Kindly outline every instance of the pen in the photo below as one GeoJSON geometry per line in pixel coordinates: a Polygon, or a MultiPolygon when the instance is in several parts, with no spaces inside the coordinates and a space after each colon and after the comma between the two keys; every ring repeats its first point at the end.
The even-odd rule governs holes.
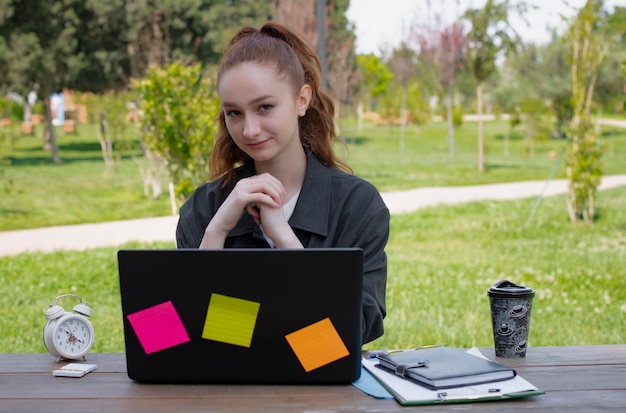
{"type": "Polygon", "coordinates": [[[460,393],[456,394],[452,391],[450,395],[448,392],[438,392],[437,395],[438,400],[442,402],[448,401],[461,400],[476,400],[486,398],[494,397],[494,393],[500,393],[500,389],[493,388],[489,389],[487,393],[478,393],[474,394],[460,393]]]}
{"type": "Polygon", "coordinates": [[[371,352],[369,357],[372,358],[376,358],[381,354],[392,354],[406,352],[419,350],[432,348],[443,347],[446,345],[444,344],[435,344],[431,345],[427,345],[409,349],[397,349],[387,350],[373,351],[371,352]]]}

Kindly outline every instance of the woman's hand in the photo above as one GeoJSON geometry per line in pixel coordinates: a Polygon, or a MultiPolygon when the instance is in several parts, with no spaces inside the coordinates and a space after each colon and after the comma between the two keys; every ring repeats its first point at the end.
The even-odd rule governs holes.
{"type": "Polygon", "coordinates": [[[284,233],[288,229],[292,236],[296,238],[284,217],[282,210],[283,203],[286,192],[281,182],[270,174],[265,173],[240,180],[207,226],[200,248],[223,248],[225,240],[228,234],[235,226],[240,219],[243,212],[247,211],[255,220],[258,224],[262,224],[267,236],[274,241],[277,246],[281,247],[274,239],[270,233],[279,238],[291,238],[284,233]]]}
{"type": "Polygon", "coordinates": [[[302,245],[285,218],[284,212],[282,208],[276,208],[266,205],[260,205],[255,208],[259,216],[257,223],[263,226],[263,230],[266,236],[271,239],[277,248],[303,248],[302,245]]]}

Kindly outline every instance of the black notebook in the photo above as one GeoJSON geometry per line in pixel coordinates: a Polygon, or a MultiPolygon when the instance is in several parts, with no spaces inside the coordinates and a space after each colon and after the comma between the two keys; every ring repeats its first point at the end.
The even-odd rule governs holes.
{"type": "Polygon", "coordinates": [[[468,353],[463,349],[443,347],[405,351],[394,353],[384,353],[377,356],[379,360],[378,367],[393,371],[395,374],[435,389],[444,389],[505,380],[515,377],[516,373],[514,369],[490,360],[477,357],[468,353]]]}

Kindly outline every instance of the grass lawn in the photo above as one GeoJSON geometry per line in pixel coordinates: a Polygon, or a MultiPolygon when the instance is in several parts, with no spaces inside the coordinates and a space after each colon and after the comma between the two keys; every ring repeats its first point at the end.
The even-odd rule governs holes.
{"type": "Polygon", "coordinates": [[[571,225],[564,214],[565,196],[556,196],[544,200],[532,225],[525,229],[522,224],[532,205],[532,200],[482,202],[423,209],[411,214],[393,216],[389,249],[389,276],[388,295],[389,303],[388,332],[378,345],[382,347],[411,347],[415,345],[444,343],[457,346],[488,346],[492,344],[489,307],[486,290],[498,280],[506,279],[534,288],[536,292],[533,306],[529,341],[531,345],[563,345],[625,343],[626,337],[626,187],[601,192],[602,218],[593,225],[571,225]]]}
{"type": "MultiPolygon", "coordinates": [[[[506,121],[496,121],[484,123],[485,143],[484,172],[477,170],[477,123],[468,121],[455,131],[455,156],[451,157],[447,141],[445,125],[441,122],[429,123],[421,127],[413,126],[408,127],[405,136],[404,151],[400,151],[401,143],[399,127],[370,127],[359,133],[348,127],[345,131],[349,148],[349,161],[356,174],[374,183],[381,191],[400,190],[430,186],[451,186],[547,179],[554,168],[556,178],[565,178],[565,169],[560,156],[566,145],[565,141],[552,139],[538,140],[534,145],[534,156],[529,156],[527,143],[523,138],[523,129],[515,129],[512,133],[506,121]],[[503,139],[509,133],[509,140],[503,139]]],[[[626,129],[603,128],[604,142],[606,149],[603,159],[605,175],[626,173],[626,129]]]]}
{"type": "Polygon", "coordinates": [[[169,200],[164,196],[154,200],[144,196],[143,183],[138,167],[133,159],[141,154],[139,150],[127,150],[119,153],[120,158],[116,163],[112,174],[106,172],[99,145],[92,127],[82,126],[79,135],[64,135],[59,131],[59,152],[63,163],[56,165],[51,163],[49,154],[42,149],[42,138],[33,136],[20,138],[0,151],[8,161],[0,174],[0,231],[62,225],[166,215],[170,213],[169,200]]]}
{"type": "MultiPolygon", "coordinates": [[[[565,345],[621,343],[626,342],[626,187],[599,192],[597,203],[600,218],[592,225],[569,223],[563,195],[543,199],[529,227],[523,225],[536,199],[500,202],[475,202],[461,205],[430,207],[408,214],[392,216],[390,241],[387,250],[389,261],[387,333],[367,347],[392,348],[444,343],[449,346],[488,346],[492,344],[487,288],[503,278],[532,287],[537,291],[532,311],[529,345],[565,345]]],[[[0,230],[162,215],[170,213],[167,199],[152,200],[144,197],[141,178],[128,150],[117,164],[114,175],[105,175],[96,140],[87,134],[59,137],[62,165],[51,165],[37,138],[20,138],[0,151],[12,164],[1,167],[0,230]]],[[[501,137],[508,127],[505,122],[492,122],[487,127],[486,172],[475,171],[475,124],[467,123],[457,133],[457,154],[453,160],[449,157],[442,124],[432,124],[407,131],[404,153],[399,151],[398,128],[370,127],[357,134],[347,130],[351,163],[356,173],[372,181],[382,191],[436,185],[459,185],[532,179],[545,179],[554,166],[563,141],[537,141],[535,157],[527,158],[523,139],[514,138],[506,155],[501,137]]],[[[60,294],[75,292],[88,301],[94,312],[93,321],[96,332],[95,352],[122,351],[123,343],[116,256],[118,248],[174,248],[170,243],[131,244],[113,248],[51,253],[30,253],[0,258],[0,282],[4,288],[0,300],[0,352],[46,352],[41,339],[47,306],[60,294]]],[[[626,132],[607,131],[606,173],[626,173],[626,132]]],[[[556,164],[557,177],[563,177],[562,167],[556,164]]]]}
{"type": "MultiPolygon", "coordinates": [[[[523,223],[533,203],[531,199],[501,202],[475,202],[463,205],[430,207],[409,214],[392,216],[390,241],[387,248],[389,267],[387,299],[386,335],[370,344],[368,348],[403,348],[439,343],[451,346],[488,346],[492,344],[488,299],[485,291],[495,282],[504,278],[536,289],[530,332],[529,345],[564,345],[626,343],[626,187],[601,192],[600,200],[602,218],[593,225],[573,225],[568,221],[563,196],[550,197],[542,202],[532,225],[524,230],[523,223]]],[[[94,352],[123,351],[122,326],[116,256],[117,248],[103,248],[83,252],[27,253],[11,257],[0,257],[0,282],[4,289],[0,301],[0,352],[46,352],[40,336],[45,322],[44,312],[58,294],[74,292],[87,300],[93,311],[92,319],[97,336],[94,352]]],[[[171,243],[135,244],[122,246],[126,248],[174,248],[171,243]]]]}
{"type": "MultiPolygon", "coordinates": [[[[63,163],[56,165],[51,163],[47,152],[42,149],[42,138],[37,136],[15,138],[11,144],[0,142],[0,157],[5,159],[4,166],[0,165],[0,231],[168,215],[171,211],[164,181],[164,195],[155,200],[144,195],[142,178],[135,160],[141,153],[137,148],[120,151],[113,173],[106,173],[94,129],[88,125],[80,125],[78,135],[65,135],[59,130],[59,150],[63,163]]],[[[467,185],[489,183],[546,179],[554,168],[557,178],[564,178],[564,168],[558,156],[566,143],[561,140],[543,140],[535,143],[535,153],[532,158],[527,155],[527,144],[522,138],[521,129],[512,132],[506,153],[503,136],[510,130],[507,122],[498,121],[485,123],[485,172],[477,171],[476,138],[476,123],[468,122],[456,131],[455,157],[451,159],[445,137],[445,126],[441,122],[409,127],[406,132],[404,150],[400,152],[400,132],[398,127],[376,126],[369,125],[359,132],[348,126],[343,128],[347,143],[347,159],[356,174],[370,181],[382,192],[429,186],[467,185]]],[[[605,174],[626,174],[626,129],[609,129],[604,130],[607,151],[604,156],[605,174]]]]}

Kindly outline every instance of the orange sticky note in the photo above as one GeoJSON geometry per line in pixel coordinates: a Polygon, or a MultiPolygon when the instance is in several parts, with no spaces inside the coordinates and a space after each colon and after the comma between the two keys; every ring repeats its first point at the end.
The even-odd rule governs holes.
{"type": "Polygon", "coordinates": [[[326,318],[285,336],[289,344],[307,373],[349,355],[349,352],[334,326],[329,318],[326,318]]]}

